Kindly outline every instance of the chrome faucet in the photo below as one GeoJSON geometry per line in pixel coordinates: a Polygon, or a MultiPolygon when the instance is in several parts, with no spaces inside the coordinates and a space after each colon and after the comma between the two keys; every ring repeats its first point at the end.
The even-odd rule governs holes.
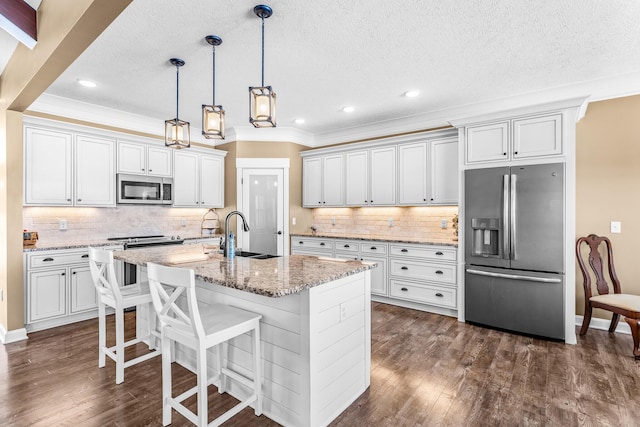
{"type": "Polygon", "coordinates": [[[238,215],[242,220],[243,226],[243,230],[246,232],[251,231],[245,217],[240,211],[232,211],[226,216],[225,223],[225,238],[224,257],[228,257],[230,245],[229,236],[229,219],[234,215],[238,215]]]}

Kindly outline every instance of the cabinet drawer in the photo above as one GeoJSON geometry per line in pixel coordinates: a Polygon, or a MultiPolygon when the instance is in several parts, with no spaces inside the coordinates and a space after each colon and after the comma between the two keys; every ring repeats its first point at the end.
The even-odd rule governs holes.
{"type": "Polygon", "coordinates": [[[440,287],[435,285],[424,285],[405,282],[395,280],[391,280],[390,296],[425,303],[442,306],[455,309],[457,305],[457,292],[455,288],[440,287]]]}
{"type": "Polygon", "coordinates": [[[334,241],[334,247],[335,251],[337,251],[357,254],[359,251],[359,241],[351,241],[338,239],[334,241]]]}
{"type": "Polygon", "coordinates": [[[360,243],[360,249],[362,254],[371,254],[386,255],[388,252],[388,247],[386,243],[374,242],[368,243],[360,243]]]}
{"type": "Polygon", "coordinates": [[[390,275],[395,276],[412,279],[434,281],[454,285],[456,284],[456,266],[452,265],[435,263],[396,259],[392,258],[390,261],[390,275]]]}
{"type": "Polygon", "coordinates": [[[314,249],[324,249],[328,251],[333,251],[333,241],[330,239],[319,238],[297,237],[292,237],[292,248],[313,250],[314,249]]]}
{"type": "Polygon", "coordinates": [[[402,256],[425,259],[440,261],[456,261],[457,255],[457,250],[454,248],[444,248],[436,246],[416,245],[391,245],[390,250],[390,254],[393,256],[402,256]]]}
{"type": "Polygon", "coordinates": [[[70,264],[87,263],[89,259],[88,250],[67,253],[30,254],[28,256],[29,261],[28,264],[28,268],[38,268],[45,267],[66,265],[70,264]]]}

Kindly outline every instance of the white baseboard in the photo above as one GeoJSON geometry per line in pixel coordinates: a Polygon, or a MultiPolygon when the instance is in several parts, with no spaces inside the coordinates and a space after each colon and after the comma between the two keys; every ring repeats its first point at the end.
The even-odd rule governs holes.
{"type": "MultiPolygon", "coordinates": [[[[608,330],[611,320],[609,319],[605,319],[592,317],[589,328],[601,330],[608,330]]],[[[620,320],[615,331],[615,332],[619,333],[632,334],[628,324],[624,320],[623,316],[620,316],[620,320]]],[[[581,327],[583,320],[583,316],[575,315],[575,322],[576,326],[581,327]]]]}
{"type": "Polygon", "coordinates": [[[0,324],[0,342],[3,344],[7,344],[24,340],[28,339],[26,329],[24,328],[16,329],[18,330],[7,331],[4,325],[0,324]]]}

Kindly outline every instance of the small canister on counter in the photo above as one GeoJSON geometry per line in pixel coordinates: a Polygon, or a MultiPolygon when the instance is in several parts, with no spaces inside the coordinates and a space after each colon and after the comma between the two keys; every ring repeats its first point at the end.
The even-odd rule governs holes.
{"type": "Polygon", "coordinates": [[[36,243],[38,239],[38,233],[34,231],[28,232],[30,231],[24,230],[23,231],[23,247],[26,248],[32,248],[36,246],[36,243]]]}

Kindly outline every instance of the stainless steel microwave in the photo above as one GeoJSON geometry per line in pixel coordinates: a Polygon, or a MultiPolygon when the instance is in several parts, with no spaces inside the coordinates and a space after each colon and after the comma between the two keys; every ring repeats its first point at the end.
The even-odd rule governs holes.
{"type": "Polygon", "coordinates": [[[173,198],[173,179],[171,178],[144,176],[121,174],[117,174],[117,204],[143,204],[168,205],[172,204],[173,198]]]}

